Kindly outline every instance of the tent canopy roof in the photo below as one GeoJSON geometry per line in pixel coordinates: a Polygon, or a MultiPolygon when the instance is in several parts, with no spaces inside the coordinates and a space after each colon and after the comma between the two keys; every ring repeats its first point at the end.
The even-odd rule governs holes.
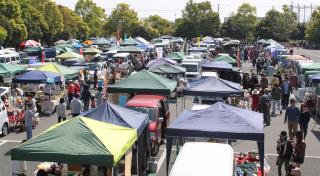
{"type": "Polygon", "coordinates": [[[207,77],[197,80],[196,80],[187,84],[187,87],[184,88],[183,93],[185,95],[201,96],[220,97],[242,97],[244,96],[244,92],[240,85],[240,84],[235,83],[230,81],[224,80],[220,78],[214,77],[207,77]]]}
{"type": "Polygon", "coordinates": [[[15,65],[11,64],[6,64],[0,63],[0,75],[14,75],[16,73],[21,72],[27,69],[26,68],[26,67],[19,65],[13,64],[15,65]]]}
{"type": "Polygon", "coordinates": [[[83,117],[76,117],[53,126],[38,136],[31,139],[24,143],[17,146],[11,150],[11,159],[14,160],[37,161],[47,161],[67,163],[71,164],[94,165],[102,166],[110,168],[114,166],[134,143],[137,138],[137,134],[136,130],[102,122],[83,117]]]}
{"type": "Polygon", "coordinates": [[[135,46],[125,46],[127,47],[120,48],[118,51],[118,53],[122,52],[135,53],[143,53],[143,50],[142,50],[135,46]]]}
{"type": "Polygon", "coordinates": [[[235,64],[236,62],[236,60],[230,56],[228,55],[221,55],[219,56],[215,58],[214,57],[214,61],[224,61],[230,64],[235,64]]]}
{"type": "Polygon", "coordinates": [[[170,64],[174,65],[178,63],[176,61],[169,58],[157,58],[159,59],[155,59],[148,62],[147,67],[150,69],[157,67],[160,65],[166,64],[170,64]]]}
{"type": "Polygon", "coordinates": [[[227,62],[223,61],[213,61],[205,63],[202,65],[202,69],[205,70],[231,70],[233,69],[232,65],[227,62]]]}
{"type": "Polygon", "coordinates": [[[174,53],[170,53],[168,56],[170,59],[178,61],[181,61],[186,58],[185,55],[180,52],[172,52],[174,53]]]}
{"type": "Polygon", "coordinates": [[[218,102],[213,105],[205,109],[200,110],[196,111],[186,111],[182,112],[180,116],[176,118],[175,122],[167,128],[166,132],[167,136],[179,136],[202,137],[224,138],[226,139],[252,140],[264,141],[264,132],[263,119],[262,114],[248,110],[232,106],[221,102],[218,102]]]}
{"type": "Polygon", "coordinates": [[[149,70],[150,71],[154,73],[161,74],[182,74],[186,72],[186,69],[184,67],[168,64],[163,64],[161,65],[160,65],[149,70]]]}
{"type": "Polygon", "coordinates": [[[83,55],[81,55],[77,53],[70,51],[68,51],[64,53],[57,56],[55,57],[58,59],[64,60],[74,58],[83,58],[83,55]]]}
{"type": "Polygon", "coordinates": [[[303,70],[304,72],[309,71],[320,71],[320,62],[317,62],[310,65],[306,65],[308,66],[303,67],[303,70]]]}
{"type": "Polygon", "coordinates": [[[77,76],[78,73],[80,73],[76,70],[59,64],[55,63],[50,63],[45,65],[44,65],[36,69],[36,70],[47,71],[57,73],[61,75],[62,75],[67,78],[77,76]]]}
{"type": "Polygon", "coordinates": [[[139,136],[147,125],[149,120],[148,115],[143,113],[126,108],[113,104],[109,102],[105,102],[105,103],[95,108],[82,113],[81,112],[81,116],[83,116],[96,120],[106,122],[112,124],[129,128],[133,128],[137,130],[139,136]]]}
{"type": "Polygon", "coordinates": [[[107,45],[111,43],[111,41],[103,37],[99,38],[98,39],[94,41],[93,45],[107,45]]]}
{"type": "Polygon", "coordinates": [[[48,79],[52,79],[54,83],[55,82],[62,82],[62,80],[60,74],[52,72],[46,71],[36,70],[32,70],[34,71],[27,72],[14,78],[12,81],[15,83],[47,83],[48,79]]]}
{"type": "Polygon", "coordinates": [[[131,75],[125,79],[121,80],[117,83],[109,86],[108,88],[108,92],[113,93],[139,93],[137,92],[144,93],[157,93],[169,95],[171,93],[170,92],[174,91],[177,85],[177,82],[163,77],[156,74],[148,71],[147,70],[143,70],[131,75]]]}

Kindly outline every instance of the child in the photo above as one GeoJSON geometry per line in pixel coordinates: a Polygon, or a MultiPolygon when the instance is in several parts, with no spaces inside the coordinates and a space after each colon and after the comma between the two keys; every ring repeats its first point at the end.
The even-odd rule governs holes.
{"type": "Polygon", "coordinates": [[[64,122],[66,119],[66,106],[64,98],[60,98],[60,101],[56,108],[58,119],[58,123],[62,122],[61,121],[62,118],[64,122]]]}
{"type": "Polygon", "coordinates": [[[96,107],[96,105],[95,96],[92,96],[90,97],[91,101],[91,107],[92,109],[96,107]]]}

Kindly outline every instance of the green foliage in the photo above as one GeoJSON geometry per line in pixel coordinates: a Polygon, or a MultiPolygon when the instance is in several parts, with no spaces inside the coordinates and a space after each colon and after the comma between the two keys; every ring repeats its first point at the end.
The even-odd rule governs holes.
{"type": "Polygon", "coordinates": [[[150,16],[143,21],[146,28],[151,28],[156,34],[157,35],[153,37],[155,37],[160,35],[171,34],[173,33],[173,23],[166,19],[159,17],[161,16],[155,15],[151,15],[153,16],[150,16]]]}
{"type": "Polygon", "coordinates": [[[289,41],[290,37],[297,36],[299,35],[297,18],[295,13],[290,11],[288,7],[289,6],[283,6],[283,12],[280,12],[274,9],[271,9],[271,10],[267,12],[266,16],[260,21],[256,27],[256,37],[268,39],[273,39],[277,41],[289,41]]]}
{"type": "Polygon", "coordinates": [[[111,13],[104,27],[105,31],[109,34],[115,34],[115,36],[118,30],[119,30],[122,37],[126,34],[128,35],[132,35],[135,29],[139,28],[139,20],[137,12],[136,12],[132,9],[131,9],[129,5],[124,3],[119,3],[116,7],[111,13]]]}
{"type": "Polygon", "coordinates": [[[320,44],[320,8],[317,9],[317,10],[313,12],[309,23],[307,25],[305,33],[306,35],[306,40],[311,43],[309,44],[314,44],[319,46],[320,44]]]}
{"type": "Polygon", "coordinates": [[[7,30],[0,26],[0,47],[4,41],[7,37],[7,30]]]}
{"type": "Polygon", "coordinates": [[[226,36],[244,40],[249,41],[253,40],[255,27],[257,22],[256,12],[256,8],[247,3],[244,3],[238,8],[237,13],[232,15],[223,25],[222,29],[222,33],[226,36]]]}
{"type": "Polygon", "coordinates": [[[106,16],[105,11],[104,9],[98,6],[91,0],[78,0],[75,7],[75,13],[80,16],[90,29],[89,34],[90,37],[96,37],[101,35],[102,33],[102,27],[106,20],[106,16]]]}
{"type": "Polygon", "coordinates": [[[219,13],[213,12],[211,4],[209,1],[207,1],[199,3],[194,3],[193,0],[189,0],[185,8],[182,12],[182,18],[177,20],[176,21],[176,27],[175,32],[177,36],[189,37],[190,38],[196,37],[200,35],[207,36],[207,35],[212,36],[216,36],[219,30],[220,21],[219,17],[219,13]]]}

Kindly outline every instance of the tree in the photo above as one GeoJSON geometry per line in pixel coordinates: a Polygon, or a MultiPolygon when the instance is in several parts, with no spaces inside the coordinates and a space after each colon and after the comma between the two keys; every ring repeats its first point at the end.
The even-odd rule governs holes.
{"type": "Polygon", "coordinates": [[[49,26],[45,19],[44,14],[42,13],[37,9],[33,6],[31,0],[20,0],[21,14],[22,17],[25,25],[26,25],[28,33],[28,38],[31,39],[38,40],[42,39],[44,32],[49,30],[49,26]]]}
{"type": "Polygon", "coordinates": [[[143,21],[145,27],[148,28],[152,28],[158,37],[159,35],[172,34],[173,32],[173,23],[166,19],[159,17],[161,16],[155,15],[151,15],[143,21]]]}
{"type": "Polygon", "coordinates": [[[91,0],[78,0],[75,7],[75,13],[80,16],[90,29],[89,36],[92,37],[100,36],[102,33],[102,27],[106,20],[106,16],[105,11],[104,9],[98,6],[91,0]]]}
{"type": "Polygon", "coordinates": [[[182,12],[182,18],[177,20],[176,21],[176,35],[191,38],[196,37],[202,35],[207,36],[216,36],[219,30],[220,21],[219,17],[219,13],[213,12],[211,4],[209,1],[207,1],[199,3],[194,3],[193,0],[189,0],[186,5],[185,9],[182,12]]]}
{"type": "Polygon", "coordinates": [[[249,41],[254,39],[254,32],[257,21],[256,12],[256,8],[248,3],[243,3],[238,9],[236,14],[233,14],[226,23],[224,29],[228,27],[232,28],[233,33],[229,33],[234,37],[240,39],[249,41]]]}
{"type": "Polygon", "coordinates": [[[76,14],[72,10],[67,7],[60,5],[57,7],[62,15],[63,23],[63,30],[60,34],[59,37],[66,40],[70,38],[84,39],[87,37],[89,30],[89,28],[87,24],[83,21],[81,17],[76,14]]]}
{"type": "Polygon", "coordinates": [[[108,34],[117,33],[118,29],[121,34],[123,37],[126,33],[127,35],[131,35],[133,34],[133,30],[136,29],[139,25],[139,20],[137,12],[135,12],[132,8],[131,10],[129,5],[124,3],[119,3],[116,7],[111,13],[105,25],[104,24],[104,28],[107,33],[108,34]]]}
{"type": "Polygon", "coordinates": [[[280,12],[274,9],[271,9],[271,10],[267,12],[266,16],[260,21],[256,27],[256,37],[263,38],[267,38],[265,39],[271,38],[277,41],[289,41],[291,36],[292,38],[294,35],[298,35],[298,22],[295,13],[290,11],[287,5],[283,6],[283,12],[280,12]]]}
{"type": "Polygon", "coordinates": [[[0,26],[0,46],[1,46],[3,42],[4,42],[7,37],[7,30],[0,26]]]}
{"type": "Polygon", "coordinates": [[[19,2],[16,0],[9,0],[11,1],[4,0],[0,0],[0,26],[2,26],[7,32],[7,39],[5,43],[7,45],[14,46],[18,46],[19,42],[20,42],[26,39],[27,35],[27,30],[25,25],[21,17],[20,6],[19,2]],[[2,20],[6,20],[7,21],[2,21],[2,20]]]}
{"type": "Polygon", "coordinates": [[[306,39],[310,44],[317,45],[319,46],[320,44],[320,12],[320,8],[319,8],[313,12],[309,23],[307,25],[305,33],[306,35],[306,39]]]}

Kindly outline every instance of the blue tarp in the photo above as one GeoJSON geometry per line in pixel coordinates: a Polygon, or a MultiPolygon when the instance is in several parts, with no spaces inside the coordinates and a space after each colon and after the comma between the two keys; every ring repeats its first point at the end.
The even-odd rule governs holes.
{"type": "Polygon", "coordinates": [[[320,73],[313,75],[309,75],[308,78],[312,83],[320,83],[320,73]]]}
{"type": "Polygon", "coordinates": [[[183,95],[203,96],[210,97],[242,97],[244,96],[244,92],[240,85],[240,84],[214,77],[208,77],[193,81],[187,84],[187,86],[183,91],[183,95]]]}
{"type": "Polygon", "coordinates": [[[213,105],[205,109],[200,110],[196,111],[185,111],[180,114],[172,124],[166,129],[167,145],[167,169],[168,169],[173,141],[173,137],[198,137],[221,138],[225,139],[248,140],[253,140],[258,142],[258,146],[261,164],[263,169],[264,153],[264,129],[263,118],[262,114],[248,110],[225,104],[221,102],[218,102],[213,105]]]}
{"type": "Polygon", "coordinates": [[[55,58],[56,56],[56,48],[45,48],[45,57],[48,58],[55,58]]]}
{"type": "Polygon", "coordinates": [[[143,113],[139,112],[129,109],[113,104],[109,102],[106,102],[95,108],[82,113],[81,112],[81,116],[84,116],[90,118],[108,123],[125,127],[132,128],[136,129],[139,136],[141,134],[147,125],[149,120],[148,115],[143,113]]]}
{"type": "Polygon", "coordinates": [[[36,70],[28,72],[27,72],[23,74],[18,76],[12,80],[14,84],[15,83],[47,83],[47,80],[50,79],[54,81],[52,82],[62,82],[62,79],[60,75],[56,73],[44,71],[36,70]]]}
{"type": "Polygon", "coordinates": [[[213,61],[205,63],[202,66],[202,70],[214,70],[218,71],[225,70],[231,70],[233,69],[232,65],[226,62],[222,61],[213,61]]]}
{"type": "Polygon", "coordinates": [[[141,43],[139,43],[135,46],[145,51],[148,51],[150,48],[148,45],[141,43]]]}

